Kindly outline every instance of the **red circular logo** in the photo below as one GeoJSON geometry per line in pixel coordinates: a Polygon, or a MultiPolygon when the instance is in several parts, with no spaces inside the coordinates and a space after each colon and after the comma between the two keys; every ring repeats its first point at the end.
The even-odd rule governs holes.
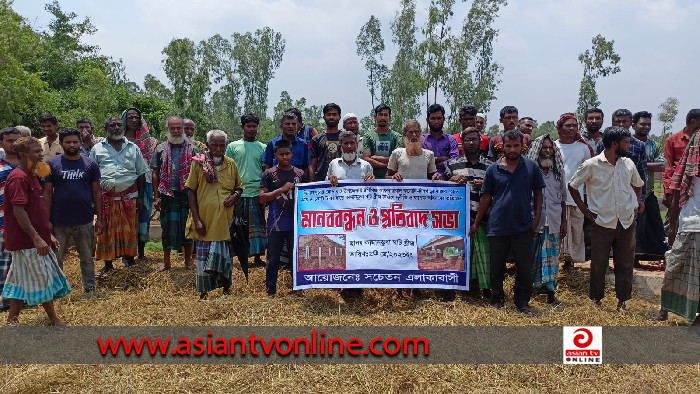
{"type": "Polygon", "coordinates": [[[581,328],[574,331],[575,334],[580,332],[580,334],[575,335],[573,339],[574,345],[580,348],[586,348],[591,344],[593,340],[593,336],[590,330],[583,328],[581,328]]]}

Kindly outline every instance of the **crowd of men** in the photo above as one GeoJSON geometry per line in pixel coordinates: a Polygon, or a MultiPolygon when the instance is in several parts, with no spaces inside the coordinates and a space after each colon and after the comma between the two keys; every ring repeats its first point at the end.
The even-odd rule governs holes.
{"type": "MultiPolygon", "coordinates": [[[[700,170],[700,108],[689,111],[684,129],[670,136],[662,148],[649,137],[652,114],[621,109],[612,113],[612,125],[604,129],[604,113],[597,107],[586,111],[583,126],[573,113],[562,114],[556,124],[558,137],[546,134],[531,139],[535,121],[529,117],[520,117],[517,107],[507,106],[500,111],[501,132],[490,138],[484,134],[485,116],[469,105],[458,110],[461,131],[451,135],[444,130],[445,110],[439,103],[427,107],[427,133],[416,119],[404,124],[401,133],[390,130],[391,108],[382,104],[374,109],[375,129],[360,135],[358,118],[332,102],[323,107],[324,133],[303,124],[300,110],[290,107],[279,119],[281,135],[264,144],[258,141],[259,118],[254,114],[241,116],[242,139],[229,143],[227,133],[216,129],[206,133],[206,143],[195,140],[195,122],[174,115],[166,119],[167,139],[160,143],[152,137],[140,111],[132,107],[104,121],[105,138],[95,137],[92,121],[80,118],[74,127],[58,128],[58,119],[48,112],[38,118],[44,138],[36,139],[20,126],[1,129],[0,192],[0,286],[3,310],[9,310],[7,322],[15,323],[23,305],[43,305],[53,325],[63,325],[53,309],[53,301],[72,292],[62,270],[67,248],[72,244],[78,253],[84,292],[95,291],[95,278],[110,274],[118,257],[126,268],[143,258],[153,209],[160,211],[163,257],[158,273],[171,269],[173,252],[183,252],[185,268],[196,271],[196,288],[201,300],[218,287],[230,294],[233,263],[232,250],[266,267],[267,296],[276,296],[279,267],[289,262],[293,239],[295,184],[324,180],[337,188],[342,180],[372,181],[376,179],[446,181],[469,185],[471,220],[469,233],[472,288],[479,289],[494,309],[502,309],[507,301],[503,287],[508,261],[515,266],[514,305],[524,315],[538,313],[528,305],[533,294],[546,294],[548,304],[561,305],[555,294],[560,263],[569,271],[586,260],[588,248],[591,262],[589,298],[599,307],[605,295],[605,278],[612,249],[618,310],[625,310],[632,291],[632,272],[639,260],[666,262],[659,320],[666,320],[669,310],[695,324],[700,298],[700,183],[695,182],[700,170]],[[654,190],[654,172],[663,173],[663,205],[670,209],[664,224],[654,190]],[[244,243],[231,234],[237,223],[245,225],[244,243]],[[94,260],[103,260],[104,266],[95,274],[94,260]]],[[[341,296],[348,302],[362,296],[361,290],[341,290],[341,296]]],[[[439,292],[447,301],[455,298],[455,292],[439,292]]]]}

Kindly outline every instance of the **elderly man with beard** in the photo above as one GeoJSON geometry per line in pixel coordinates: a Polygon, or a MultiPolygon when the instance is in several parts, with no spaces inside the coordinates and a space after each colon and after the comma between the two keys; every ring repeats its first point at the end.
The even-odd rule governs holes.
{"type": "MultiPolygon", "coordinates": [[[[141,152],[147,166],[150,166],[158,142],[155,138],[151,137],[148,127],[143,119],[141,111],[133,107],[126,110],[122,113],[122,122],[125,132],[124,137],[137,145],[141,152]]],[[[138,255],[139,259],[143,259],[145,255],[145,245],[150,239],[150,227],[152,204],[153,189],[152,180],[152,172],[149,168],[145,178],[144,200],[143,209],[139,212],[138,223],[138,255]]]]}
{"type": "Polygon", "coordinates": [[[154,189],[154,208],[160,210],[160,218],[164,256],[163,265],[157,268],[156,272],[162,272],[171,268],[171,251],[178,251],[184,247],[184,263],[186,268],[195,270],[197,268],[191,264],[193,241],[185,237],[186,223],[189,211],[188,194],[185,184],[189,176],[192,158],[199,153],[198,149],[190,143],[184,134],[182,118],[178,116],[171,116],[166,120],[167,134],[167,140],[157,146],[151,165],[154,189]]]}
{"type": "Polygon", "coordinates": [[[412,120],[407,122],[403,129],[404,144],[405,148],[397,148],[392,152],[388,162],[386,179],[393,179],[401,183],[405,179],[442,179],[441,175],[437,173],[434,153],[430,149],[422,149],[421,126],[417,120],[412,120]]]}
{"type": "Polygon", "coordinates": [[[584,215],[594,222],[592,231],[591,248],[591,265],[589,297],[599,307],[605,294],[605,277],[609,262],[609,254],[612,246],[614,257],[615,289],[618,300],[617,310],[626,310],[626,301],[631,298],[633,266],[636,240],[635,235],[636,223],[641,193],[644,183],[632,160],[626,157],[630,148],[632,136],[629,131],[621,127],[613,126],[605,130],[602,141],[605,148],[603,152],[592,158],[585,161],[578,169],[568,184],[569,192],[584,215]],[[585,206],[578,189],[585,183],[589,206],[585,206]]]}
{"type": "Polygon", "coordinates": [[[101,234],[97,236],[96,259],[106,261],[104,266],[97,274],[97,278],[113,270],[113,260],[118,257],[122,257],[123,266],[130,266],[136,263],[134,258],[137,254],[138,242],[138,214],[143,208],[144,192],[146,183],[145,176],[148,171],[148,167],[138,146],[126,139],[121,119],[117,116],[110,116],[105,123],[105,129],[107,133],[107,139],[95,145],[91,151],[90,157],[98,163],[101,175],[100,184],[102,191],[102,199],[100,207],[103,211],[104,229],[101,234]]]}
{"type": "Polygon", "coordinates": [[[183,121],[183,127],[184,133],[188,141],[194,146],[201,152],[202,152],[208,148],[206,144],[195,139],[195,132],[196,126],[194,121],[190,119],[186,118],[183,121]]]}
{"type": "Polygon", "coordinates": [[[567,189],[565,179],[564,166],[561,152],[550,136],[546,134],[533,140],[527,157],[537,162],[542,172],[545,185],[543,193],[542,214],[535,233],[534,243],[533,276],[533,290],[535,294],[547,293],[547,303],[559,306],[560,302],[555,295],[559,264],[560,242],[560,237],[565,236],[567,231],[566,205],[567,189]]]}
{"type": "MultiPolygon", "coordinates": [[[[470,188],[470,222],[473,224],[479,209],[483,180],[488,166],[492,164],[489,160],[480,156],[480,144],[481,140],[479,132],[473,127],[466,127],[460,138],[465,155],[449,161],[446,167],[444,179],[450,181],[462,184],[468,184],[470,188]]],[[[479,226],[471,240],[470,254],[471,270],[471,281],[478,280],[478,288],[482,290],[483,297],[491,298],[490,269],[490,254],[486,227],[487,217],[484,217],[484,223],[479,226]]]]}
{"type": "Polygon", "coordinates": [[[196,260],[197,264],[196,287],[201,299],[206,299],[209,292],[222,286],[224,294],[230,294],[232,270],[232,258],[229,247],[230,235],[229,227],[234,215],[234,206],[242,194],[244,186],[234,160],[224,155],[227,139],[226,133],[220,130],[212,130],[207,133],[207,150],[193,158],[186,185],[191,210],[187,222],[187,237],[197,240],[196,260]]]}
{"type": "Polygon", "coordinates": [[[7,320],[9,324],[18,323],[18,317],[24,303],[30,306],[42,304],[53,326],[65,326],[55,313],[53,301],[71,294],[71,289],[59,265],[54,253],[59,247],[59,243],[52,234],[47,209],[37,175],[45,176],[41,170],[40,165],[48,167],[45,163],[39,163],[42,159],[42,146],[37,139],[30,137],[22,137],[14,143],[13,148],[19,159],[18,166],[8,175],[4,197],[5,213],[5,249],[12,254],[12,262],[3,288],[2,297],[10,300],[10,308],[7,320]]]}
{"type": "Polygon", "coordinates": [[[541,217],[542,205],[542,190],[545,186],[541,171],[537,163],[532,160],[522,156],[523,134],[516,130],[510,130],[503,135],[503,146],[504,156],[487,169],[484,179],[478,213],[469,233],[470,237],[474,235],[490,207],[491,209],[488,220],[488,233],[491,262],[491,277],[492,297],[491,306],[495,309],[504,308],[505,296],[503,288],[508,254],[512,252],[517,272],[514,287],[514,302],[519,312],[530,317],[537,312],[528,306],[532,291],[532,272],[533,236],[541,217]]]}

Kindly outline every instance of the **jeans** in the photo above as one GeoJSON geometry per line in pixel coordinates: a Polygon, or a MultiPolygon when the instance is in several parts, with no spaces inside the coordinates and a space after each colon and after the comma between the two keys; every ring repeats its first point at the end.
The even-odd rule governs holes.
{"type": "Polygon", "coordinates": [[[533,231],[529,230],[525,232],[508,236],[488,236],[490,249],[492,301],[505,302],[505,296],[503,288],[503,283],[505,278],[506,264],[506,259],[511,251],[516,267],[516,278],[514,288],[514,302],[517,308],[527,307],[532,294],[533,231]]]}
{"type": "Polygon", "coordinates": [[[80,259],[80,266],[83,285],[84,289],[94,288],[95,284],[94,259],[94,227],[92,222],[84,225],[65,227],[54,227],[53,231],[55,236],[59,242],[60,247],[56,255],[59,265],[63,271],[63,260],[68,248],[69,242],[72,236],[75,247],[80,259]]]}
{"type": "Polygon", "coordinates": [[[294,246],[294,231],[269,231],[267,239],[268,246],[266,264],[266,284],[267,292],[270,296],[276,294],[277,280],[283,241],[286,241],[287,245],[289,245],[289,250],[292,250],[294,246]]]}

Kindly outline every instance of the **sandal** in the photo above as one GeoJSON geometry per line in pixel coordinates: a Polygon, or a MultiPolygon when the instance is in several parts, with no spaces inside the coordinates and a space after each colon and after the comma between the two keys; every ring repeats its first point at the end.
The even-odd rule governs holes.
{"type": "Polygon", "coordinates": [[[159,272],[163,272],[168,270],[172,267],[161,266],[155,269],[157,270],[154,271],[161,273],[159,272]]]}

